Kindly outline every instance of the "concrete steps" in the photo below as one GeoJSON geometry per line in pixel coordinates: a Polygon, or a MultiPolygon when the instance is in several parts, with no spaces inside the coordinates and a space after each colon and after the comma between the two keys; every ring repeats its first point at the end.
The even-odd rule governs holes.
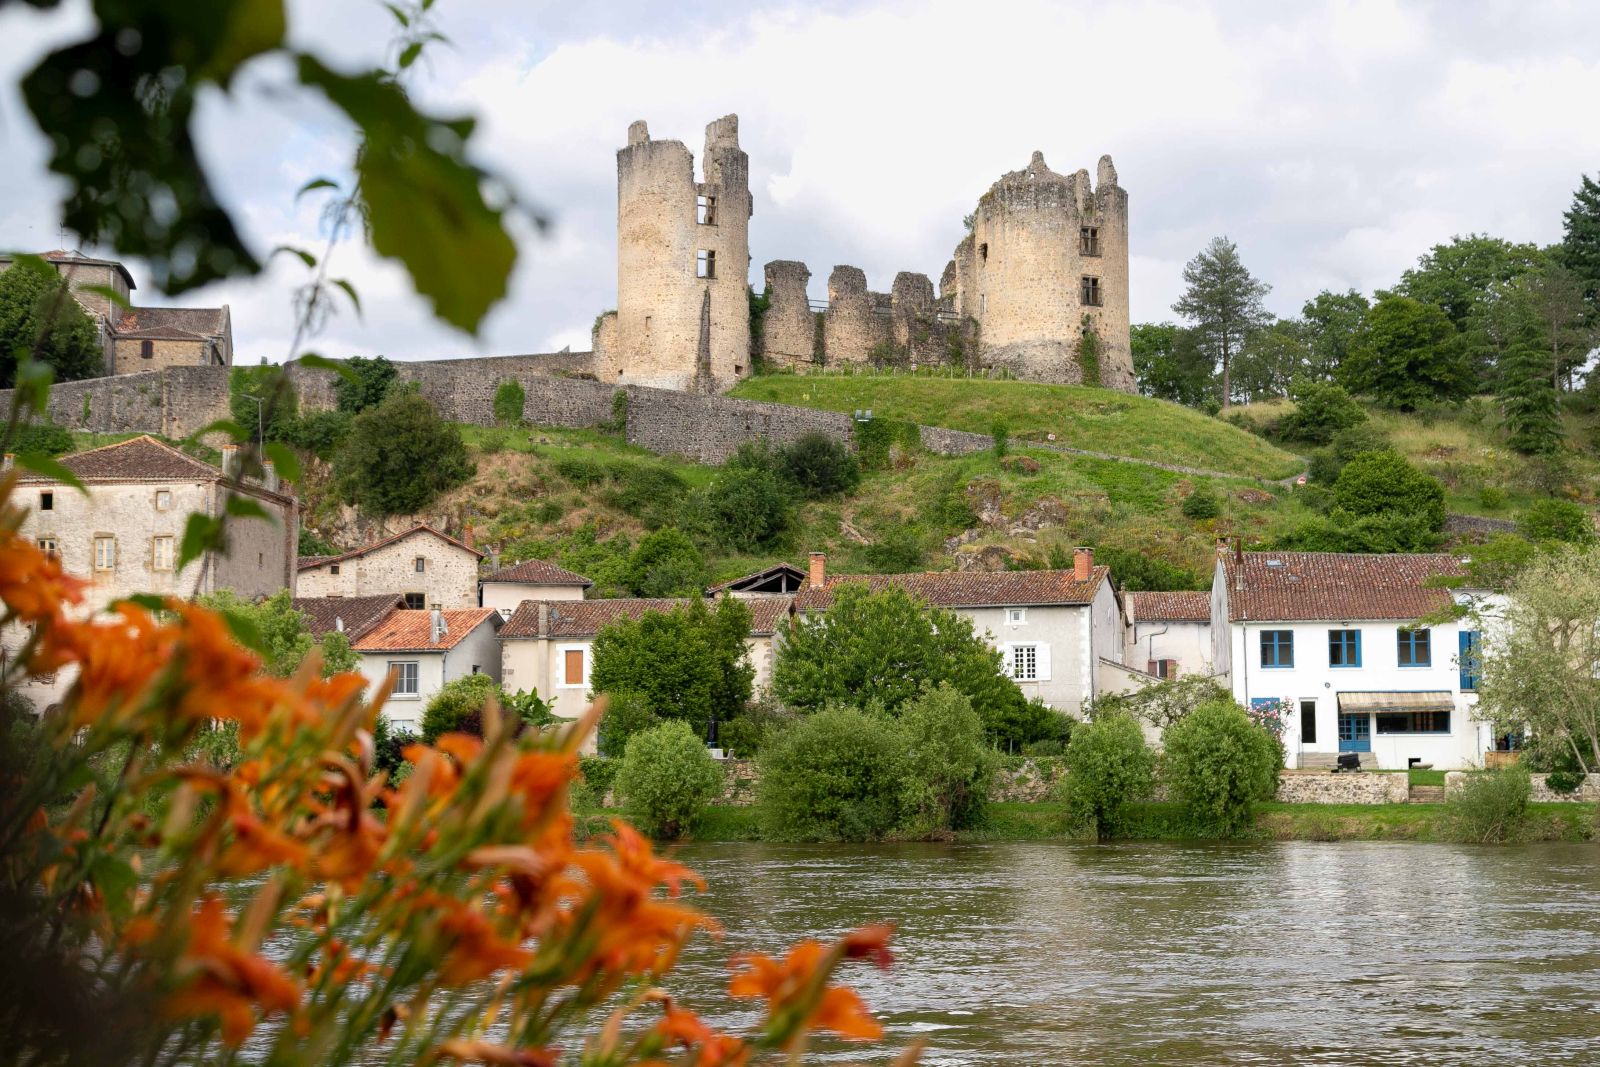
{"type": "Polygon", "coordinates": [[[1443,803],[1445,799],[1445,790],[1443,786],[1425,785],[1411,785],[1409,789],[1408,802],[1414,804],[1435,803],[1443,803]]]}

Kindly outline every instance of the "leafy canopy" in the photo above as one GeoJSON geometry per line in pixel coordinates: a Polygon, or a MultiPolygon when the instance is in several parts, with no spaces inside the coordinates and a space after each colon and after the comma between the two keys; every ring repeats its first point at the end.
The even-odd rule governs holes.
{"type": "Polygon", "coordinates": [[[1263,300],[1272,287],[1255,278],[1241,261],[1236,244],[1223,235],[1212,239],[1184,268],[1185,292],[1173,306],[1173,311],[1191,322],[1214,366],[1221,367],[1221,405],[1226,408],[1232,401],[1232,361],[1247,337],[1271,321],[1263,300]]]}
{"type": "Polygon", "coordinates": [[[1352,515],[1360,517],[1394,512],[1403,515],[1421,517],[1433,531],[1442,529],[1445,519],[1444,488],[1438,481],[1412,465],[1395,451],[1361,452],[1346,464],[1332,487],[1336,506],[1352,515]]]}
{"type": "Polygon", "coordinates": [[[467,481],[474,469],[458,430],[441,420],[427,399],[413,393],[399,393],[357,416],[346,438],[335,455],[333,467],[336,484],[346,501],[377,514],[400,514],[418,511],[432,502],[439,494],[467,481]]]}
{"type": "Polygon", "coordinates": [[[703,814],[708,803],[715,798],[722,785],[723,773],[699,736],[683,720],[667,721],[630,737],[613,785],[620,798],[625,816],[634,827],[657,839],[674,839],[690,833],[703,814]]]}
{"type": "Polygon", "coordinates": [[[831,707],[802,719],[782,734],[760,754],[757,793],[758,813],[765,837],[781,840],[876,840],[888,835],[900,825],[906,789],[906,739],[900,724],[881,714],[867,714],[852,707],[831,707]]]}
{"type": "Polygon", "coordinates": [[[1353,393],[1369,395],[1381,402],[1407,411],[1429,401],[1462,399],[1471,394],[1476,383],[1460,337],[1447,314],[1438,307],[1400,294],[1382,294],[1367,316],[1366,323],[1339,370],[1339,382],[1353,393]]]}
{"type": "Polygon", "coordinates": [[[360,657],[351,650],[347,636],[338,632],[326,634],[319,640],[311,634],[306,617],[294,607],[290,593],[285,589],[258,601],[249,600],[228,589],[199,598],[199,603],[221,614],[262,656],[266,671],[278,677],[289,677],[297,671],[307,655],[314,649],[320,649],[323,659],[322,673],[324,677],[359,668],[360,657]]]}
{"type": "Polygon", "coordinates": [[[1066,753],[1068,774],[1059,788],[1069,813],[1076,821],[1089,827],[1101,838],[1113,837],[1120,826],[1128,803],[1145,799],[1153,791],[1156,756],[1146,743],[1139,723],[1128,714],[1096,716],[1094,721],[1076,726],[1066,753]]]}
{"type": "Polygon", "coordinates": [[[29,258],[19,260],[0,275],[0,389],[14,387],[20,352],[52,368],[55,381],[79,380],[103,374],[103,355],[97,325],[72,296],[68,282],[46,263],[29,258]]]}
{"type": "Polygon", "coordinates": [[[628,692],[642,697],[652,713],[662,718],[683,720],[708,729],[738,714],[751,695],[754,672],[748,657],[747,642],[752,621],[745,603],[729,596],[719,600],[713,613],[699,596],[667,611],[647,611],[637,619],[620,619],[602,628],[594,640],[591,687],[595,693],[628,692]]]}
{"type": "Polygon", "coordinates": [[[398,372],[393,363],[383,355],[371,358],[356,356],[344,362],[344,369],[347,373],[339,375],[334,382],[337,410],[354,416],[380,404],[386,399],[397,380],[398,372]]]}
{"type": "Polygon", "coordinates": [[[1270,800],[1275,792],[1282,751],[1277,740],[1247,717],[1245,711],[1230,699],[1205,702],[1165,731],[1163,738],[1163,775],[1174,799],[1182,805],[1191,824],[1200,831],[1225,837],[1238,834],[1250,824],[1255,802],[1270,800]]]}

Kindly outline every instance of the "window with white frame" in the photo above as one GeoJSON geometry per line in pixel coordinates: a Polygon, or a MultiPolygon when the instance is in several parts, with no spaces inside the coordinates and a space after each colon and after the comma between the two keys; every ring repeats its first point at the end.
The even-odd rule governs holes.
{"type": "Polygon", "coordinates": [[[1049,646],[1041,643],[1011,643],[1003,647],[1004,668],[1011,678],[1016,681],[1048,681],[1050,676],[1049,646]]]}
{"type": "Polygon", "coordinates": [[[1008,625],[1023,625],[1027,622],[1026,615],[1026,608],[1008,608],[1006,617],[1008,625]]]}
{"type": "Polygon", "coordinates": [[[114,570],[116,565],[116,542],[114,537],[109,535],[99,535],[94,538],[94,570],[114,570]]]}
{"type": "Polygon", "coordinates": [[[56,538],[52,537],[42,537],[37,540],[37,544],[40,550],[50,557],[58,557],[58,544],[56,538]]]}
{"type": "Polygon", "coordinates": [[[419,697],[419,661],[389,661],[388,666],[395,676],[395,683],[392,695],[397,698],[415,699],[419,697]]]}
{"type": "Polygon", "coordinates": [[[175,540],[173,536],[164,535],[153,537],[152,542],[152,569],[159,571],[170,571],[174,569],[174,550],[175,540]]]}
{"type": "Polygon", "coordinates": [[[588,685],[588,660],[587,649],[581,646],[568,646],[561,650],[558,668],[561,688],[580,688],[588,685]]]}

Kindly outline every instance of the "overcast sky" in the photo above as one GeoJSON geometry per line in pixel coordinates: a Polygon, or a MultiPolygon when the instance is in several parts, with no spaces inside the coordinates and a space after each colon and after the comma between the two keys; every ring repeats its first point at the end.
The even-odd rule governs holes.
{"type": "MultiPolygon", "coordinates": [[[[1286,316],[1317,290],[1387,286],[1430,245],[1474,230],[1521,241],[1554,242],[1580,174],[1600,172],[1600,3],[1521,0],[1422,2],[1041,2],[551,3],[522,0],[440,0],[438,23],[453,45],[437,50],[414,88],[429,106],[478,114],[480,155],[556,220],[547,238],[519,231],[520,256],[510,293],[476,339],[433,323],[402,271],[347,243],[333,265],[360,288],[367,314],[338,316],[314,343],[322,353],[415,359],[587,348],[593,316],[615,305],[615,154],[632,119],[646,118],[655,139],[680,138],[700,157],[706,122],[736,111],[752,168],[752,281],[772,258],[805,260],[818,298],[832,264],[855,263],[883,291],[901,269],[939,276],[980,193],[1039,148],[1052,168],[1067,173],[1111,153],[1130,198],[1134,321],[1170,320],[1184,262],[1217,233],[1235,239],[1248,266],[1273,287],[1268,306],[1286,316]]],[[[258,62],[233,95],[202,104],[202,147],[224,197],[254,248],[320,244],[316,207],[293,200],[307,178],[337,171],[350,158],[351,133],[313,99],[283,99],[284,70],[258,62]]],[[[69,1],[52,14],[8,4],[0,26],[0,248],[57,248],[59,187],[44,171],[44,144],[16,95],[15,80],[47,49],[88,27],[87,3],[69,1]]],[[[285,358],[292,329],[290,294],[299,274],[281,259],[268,276],[207,287],[170,302],[151,290],[142,264],[130,262],[141,303],[231,304],[238,362],[285,358]]],[[[367,0],[291,0],[294,39],[346,66],[383,59],[388,16],[367,0]]]]}

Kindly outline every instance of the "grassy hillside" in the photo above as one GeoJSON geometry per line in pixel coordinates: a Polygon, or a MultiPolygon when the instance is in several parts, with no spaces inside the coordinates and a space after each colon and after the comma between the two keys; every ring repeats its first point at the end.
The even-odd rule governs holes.
{"type": "Polygon", "coordinates": [[[1052,432],[1060,445],[1259,478],[1278,479],[1298,473],[1305,466],[1297,457],[1231,425],[1180,405],[1101,389],[994,380],[906,376],[774,375],[746,379],[730,396],[845,412],[871,408],[876,416],[986,433],[1003,421],[1016,441],[1043,440],[1052,432]]]}

